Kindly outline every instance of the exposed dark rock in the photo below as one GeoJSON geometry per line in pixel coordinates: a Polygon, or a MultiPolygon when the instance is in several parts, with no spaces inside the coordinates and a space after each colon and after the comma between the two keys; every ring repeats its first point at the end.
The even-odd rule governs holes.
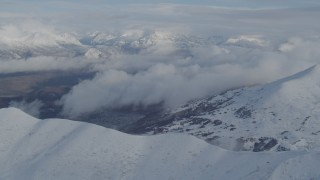
{"type": "Polygon", "coordinates": [[[267,151],[271,149],[273,147],[278,143],[276,139],[268,137],[262,137],[258,139],[259,142],[254,143],[253,153],[254,152],[267,151]]]}
{"type": "Polygon", "coordinates": [[[214,134],[214,132],[205,132],[207,133],[202,133],[201,136],[206,137],[210,135],[214,134]]]}
{"type": "Polygon", "coordinates": [[[220,136],[214,136],[205,140],[208,141],[206,142],[213,143],[211,142],[220,138],[220,136]]]}
{"type": "Polygon", "coordinates": [[[252,117],[252,113],[251,110],[247,109],[248,108],[244,106],[240,108],[235,112],[235,116],[239,118],[245,119],[250,118],[252,117]]]}
{"type": "Polygon", "coordinates": [[[213,122],[214,126],[217,126],[222,124],[222,121],[220,120],[214,120],[213,122]]]}
{"type": "Polygon", "coordinates": [[[211,123],[210,122],[210,120],[209,119],[199,118],[192,118],[191,121],[190,125],[205,124],[211,123]]]}
{"type": "Polygon", "coordinates": [[[280,145],[278,146],[276,151],[280,152],[283,151],[289,151],[291,150],[287,148],[280,145]]]}

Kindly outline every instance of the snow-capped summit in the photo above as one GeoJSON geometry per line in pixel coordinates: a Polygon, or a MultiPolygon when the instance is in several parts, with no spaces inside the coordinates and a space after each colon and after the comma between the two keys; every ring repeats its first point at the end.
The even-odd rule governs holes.
{"type": "Polygon", "coordinates": [[[299,109],[303,109],[316,108],[320,103],[318,103],[320,99],[320,81],[318,77],[320,76],[320,69],[319,65],[315,65],[305,70],[293,75],[279,80],[271,83],[267,84],[259,90],[264,92],[269,95],[265,101],[269,101],[273,103],[277,102],[278,105],[286,104],[293,108],[299,109]]]}
{"type": "Polygon", "coordinates": [[[99,50],[95,48],[91,48],[85,53],[85,57],[89,58],[90,59],[98,59],[106,56],[105,55],[105,54],[99,50]]]}
{"type": "Polygon", "coordinates": [[[269,46],[269,42],[262,37],[263,36],[255,35],[239,35],[241,36],[233,37],[229,38],[225,43],[225,44],[230,45],[238,46],[242,47],[257,48],[264,48],[269,46]]]}
{"type": "Polygon", "coordinates": [[[5,41],[1,42],[4,44],[7,44],[14,47],[32,47],[30,48],[39,47],[46,47],[57,46],[65,44],[76,45],[81,45],[81,44],[78,39],[74,36],[70,34],[65,33],[61,34],[55,33],[57,34],[52,33],[34,32],[30,34],[25,34],[24,36],[18,37],[15,39],[13,38],[11,42],[5,41]]]}
{"type": "Polygon", "coordinates": [[[110,33],[96,32],[92,32],[94,33],[90,33],[87,35],[89,36],[84,39],[86,41],[85,43],[89,44],[98,45],[109,44],[107,43],[117,37],[115,34],[110,33]]]}
{"type": "MultiPolygon", "coordinates": [[[[56,37],[50,34],[36,33],[32,33],[34,34],[29,35],[22,39],[20,43],[26,46],[58,46],[58,43],[56,37]]],[[[19,44],[16,45],[19,46],[19,44]]]]}
{"type": "Polygon", "coordinates": [[[3,34],[3,37],[0,33],[0,44],[1,48],[0,53],[0,59],[27,59],[31,57],[44,56],[68,57],[72,57],[76,55],[81,55],[83,51],[84,47],[75,35],[66,33],[52,32],[39,32],[25,32],[18,36],[7,38],[3,34]]]}

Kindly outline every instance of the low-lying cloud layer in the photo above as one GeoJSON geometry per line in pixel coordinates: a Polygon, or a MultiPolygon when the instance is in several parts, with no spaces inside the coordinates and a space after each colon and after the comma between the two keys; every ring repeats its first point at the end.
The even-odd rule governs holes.
{"type": "MultiPolygon", "coordinates": [[[[103,14],[101,10],[96,13],[84,12],[91,14],[90,18],[97,17],[110,17],[105,21],[95,21],[85,25],[85,20],[81,20],[81,16],[77,18],[68,13],[65,18],[75,18],[75,24],[68,24],[59,18],[59,14],[53,14],[48,24],[38,23],[42,20],[21,23],[16,17],[9,17],[17,20],[10,24],[0,26],[0,72],[5,73],[33,71],[85,69],[98,73],[93,79],[82,81],[60,100],[64,107],[64,114],[75,117],[85,113],[90,113],[103,108],[117,108],[130,105],[145,106],[162,103],[167,107],[178,106],[190,100],[219,93],[228,89],[244,86],[269,82],[290,75],[320,62],[320,25],[315,21],[320,14],[317,8],[293,9],[235,10],[210,7],[164,4],[166,5],[145,5],[134,8],[126,6],[117,12],[111,7],[109,15],[103,14]]],[[[0,14],[0,19],[6,18],[0,14]]]]}
{"type": "Polygon", "coordinates": [[[231,88],[249,85],[269,82],[292,74],[315,64],[319,63],[320,54],[317,50],[320,46],[320,41],[313,41],[303,40],[299,38],[293,38],[282,44],[275,50],[268,50],[243,47],[227,46],[223,48],[217,47],[205,48],[196,48],[191,50],[191,55],[183,58],[179,56],[174,56],[165,54],[154,57],[154,54],[134,55],[127,56],[108,62],[96,68],[100,73],[93,79],[82,82],[73,88],[71,92],[63,98],[65,112],[74,115],[78,115],[91,112],[102,107],[113,108],[130,105],[142,105],[146,106],[163,102],[168,107],[180,105],[190,100],[218,93],[231,88]]]}

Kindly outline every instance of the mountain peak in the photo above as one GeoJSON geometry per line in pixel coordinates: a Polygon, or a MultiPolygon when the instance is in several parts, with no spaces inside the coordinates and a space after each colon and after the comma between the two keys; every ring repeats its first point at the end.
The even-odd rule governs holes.
{"type": "Polygon", "coordinates": [[[265,89],[265,93],[273,96],[267,96],[270,98],[280,98],[276,101],[282,100],[286,104],[292,103],[291,106],[296,107],[296,103],[304,104],[308,104],[312,98],[320,98],[320,78],[319,80],[320,73],[320,69],[318,65],[313,66],[308,68],[304,70],[293,75],[287,77],[265,85],[263,88],[265,89]],[[291,101],[295,100],[296,102],[291,101]]]}

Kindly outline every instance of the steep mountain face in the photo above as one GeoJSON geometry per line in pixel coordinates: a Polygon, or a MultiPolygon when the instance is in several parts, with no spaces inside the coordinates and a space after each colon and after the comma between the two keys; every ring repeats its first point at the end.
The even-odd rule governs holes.
{"type": "Polygon", "coordinates": [[[316,169],[320,165],[318,160],[319,152],[298,152],[272,153],[232,152],[218,148],[191,136],[186,135],[170,134],[155,136],[136,136],[124,134],[116,131],[91,124],[59,119],[38,120],[17,109],[11,108],[9,109],[0,109],[0,179],[12,180],[41,179],[143,179],[243,179],[251,180],[262,179],[316,179],[320,176],[320,172],[316,169]]]}
{"type": "Polygon", "coordinates": [[[291,76],[268,84],[231,90],[219,95],[191,102],[175,110],[160,114],[148,116],[135,123],[128,131],[132,133],[138,133],[159,134],[171,132],[176,132],[194,135],[211,143],[227,149],[239,151],[278,151],[297,150],[302,149],[307,150],[315,148],[320,146],[319,136],[320,132],[320,82],[318,77],[320,76],[320,66],[314,66],[310,68],[291,76]]]}

